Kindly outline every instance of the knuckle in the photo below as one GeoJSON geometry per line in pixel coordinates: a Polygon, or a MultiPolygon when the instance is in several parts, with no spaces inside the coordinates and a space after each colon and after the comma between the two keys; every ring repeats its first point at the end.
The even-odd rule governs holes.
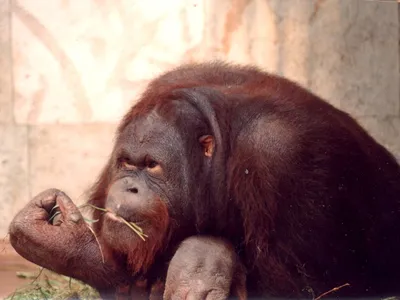
{"type": "Polygon", "coordinates": [[[8,233],[9,233],[11,237],[17,235],[21,232],[23,227],[24,227],[23,222],[22,223],[18,216],[10,223],[8,233]]]}
{"type": "Polygon", "coordinates": [[[33,197],[33,198],[30,202],[30,204],[41,207],[44,205],[42,204],[53,202],[55,201],[55,197],[56,193],[55,191],[49,189],[42,192],[33,197]]]}
{"type": "Polygon", "coordinates": [[[69,199],[69,198],[66,193],[60,190],[57,190],[56,192],[56,196],[59,197],[67,199],[69,199]]]}
{"type": "Polygon", "coordinates": [[[43,198],[52,197],[56,196],[59,190],[54,188],[49,188],[51,189],[47,189],[38,194],[35,198],[43,198]]]}

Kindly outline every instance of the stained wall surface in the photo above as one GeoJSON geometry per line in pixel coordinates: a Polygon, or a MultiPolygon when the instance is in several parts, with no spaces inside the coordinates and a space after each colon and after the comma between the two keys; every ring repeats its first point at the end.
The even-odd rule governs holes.
{"type": "Polygon", "coordinates": [[[381,142],[396,154],[400,155],[399,47],[399,25],[398,4],[394,1],[341,0],[125,0],[0,0],[0,235],[5,236],[10,219],[33,196],[42,190],[51,187],[61,188],[80,204],[85,198],[85,190],[93,183],[109,155],[117,122],[129,106],[135,103],[138,95],[152,77],[183,62],[203,61],[218,58],[234,62],[255,64],[269,71],[283,75],[298,82],[338,107],[352,114],[381,142]]]}

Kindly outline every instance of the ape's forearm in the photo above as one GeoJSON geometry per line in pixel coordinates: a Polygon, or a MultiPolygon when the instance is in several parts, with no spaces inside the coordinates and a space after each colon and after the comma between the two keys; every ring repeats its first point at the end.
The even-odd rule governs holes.
{"type": "MultiPolygon", "coordinates": [[[[100,290],[109,290],[128,281],[126,270],[119,266],[105,247],[100,245],[100,243],[89,229],[83,231],[82,228],[77,228],[76,232],[69,233],[60,231],[57,239],[45,234],[43,225],[36,226],[35,221],[31,221],[29,225],[25,222],[23,222],[17,217],[11,224],[9,230],[11,244],[18,254],[30,261],[51,271],[80,280],[100,290]]],[[[57,231],[60,227],[49,225],[53,231],[57,231]]]]}

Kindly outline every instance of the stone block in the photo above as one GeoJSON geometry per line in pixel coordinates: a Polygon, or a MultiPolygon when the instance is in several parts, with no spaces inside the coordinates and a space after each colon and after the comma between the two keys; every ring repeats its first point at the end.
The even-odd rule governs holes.
{"type": "Polygon", "coordinates": [[[214,0],[208,0],[207,29],[206,38],[207,46],[211,51],[209,57],[220,58],[243,63],[254,63],[272,72],[285,76],[309,88],[332,104],[356,115],[377,115],[381,116],[399,114],[399,69],[398,46],[399,36],[398,29],[399,21],[396,2],[352,0],[307,0],[303,1],[291,0],[220,0],[217,5],[214,0]]]}
{"type": "Polygon", "coordinates": [[[399,55],[398,51],[399,37],[399,17],[396,2],[372,1],[342,1],[341,15],[342,19],[342,52],[343,58],[341,66],[343,79],[340,103],[342,108],[356,116],[376,116],[381,117],[393,115],[399,116],[399,55]]]}
{"type": "Polygon", "coordinates": [[[359,117],[357,119],[362,126],[379,142],[395,155],[400,161],[400,118],[396,117],[359,117]]]}
{"type": "Polygon", "coordinates": [[[86,200],[85,193],[96,180],[101,170],[105,165],[112,149],[114,134],[116,127],[112,125],[102,124],[92,124],[88,125],[46,125],[36,126],[31,129],[29,135],[30,184],[32,196],[33,196],[48,188],[57,188],[62,190],[68,194],[74,202],[80,204],[86,200]]]}
{"type": "Polygon", "coordinates": [[[3,238],[7,233],[9,224],[14,216],[29,200],[28,167],[27,128],[24,126],[17,126],[0,124],[0,135],[1,139],[0,148],[0,238],[3,238]]]}
{"type": "Polygon", "coordinates": [[[42,0],[22,0],[14,1],[12,18],[13,22],[13,51],[16,99],[14,112],[17,122],[27,124],[66,123],[113,122],[118,121],[127,108],[134,102],[148,80],[165,69],[177,65],[180,61],[189,60],[201,53],[202,37],[204,24],[202,2],[196,4],[186,0],[168,1],[151,0],[147,1],[123,1],[113,2],[90,0],[86,1],[42,0]]]}
{"type": "Polygon", "coordinates": [[[11,29],[10,22],[11,24],[10,15],[11,15],[10,8],[10,0],[0,0],[0,123],[8,123],[12,122],[13,118],[13,114],[12,83],[12,69],[11,46],[11,40],[10,33],[11,29]]]}
{"type": "Polygon", "coordinates": [[[16,93],[15,115],[17,122],[33,124],[48,123],[115,122],[136,99],[149,80],[161,72],[184,61],[202,61],[217,58],[235,62],[257,64],[265,69],[288,77],[311,89],[331,103],[355,115],[391,115],[399,112],[399,100],[398,16],[396,2],[350,0],[268,0],[214,0],[194,1],[178,0],[166,3],[154,0],[139,2],[132,6],[129,2],[116,3],[91,0],[84,4],[72,1],[20,0],[13,5],[13,50],[16,93]]]}

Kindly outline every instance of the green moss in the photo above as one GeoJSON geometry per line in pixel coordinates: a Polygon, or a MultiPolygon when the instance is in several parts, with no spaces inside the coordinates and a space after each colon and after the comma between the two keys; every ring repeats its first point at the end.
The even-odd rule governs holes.
{"type": "Polygon", "coordinates": [[[27,280],[27,284],[24,286],[18,289],[12,294],[5,298],[7,300],[19,300],[24,299],[29,300],[56,299],[80,299],[84,300],[95,299],[99,299],[100,297],[99,293],[91,287],[77,280],[66,277],[47,270],[40,271],[31,273],[27,272],[17,272],[16,274],[19,278],[23,278],[27,280]]]}

